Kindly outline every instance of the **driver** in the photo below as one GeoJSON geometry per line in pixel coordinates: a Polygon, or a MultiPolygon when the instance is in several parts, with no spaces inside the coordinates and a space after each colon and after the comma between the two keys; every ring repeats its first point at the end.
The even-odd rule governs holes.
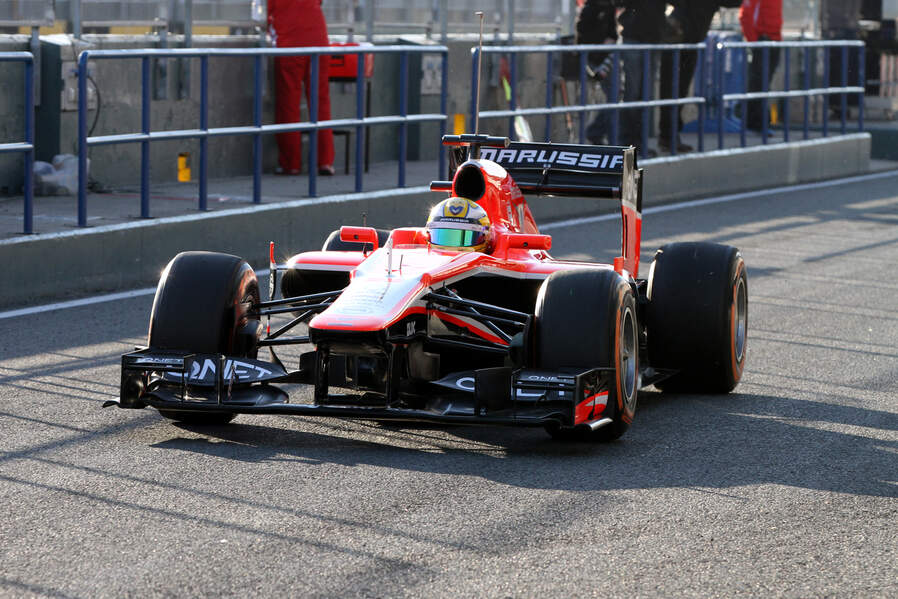
{"type": "Polygon", "coordinates": [[[431,210],[426,226],[430,236],[430,244],[442,249],[485,252],[491,240],[491,233],[490,222],[486,212],[480,205],[473,201],[463,198],[451,197],[435,205],[431,210]]]}

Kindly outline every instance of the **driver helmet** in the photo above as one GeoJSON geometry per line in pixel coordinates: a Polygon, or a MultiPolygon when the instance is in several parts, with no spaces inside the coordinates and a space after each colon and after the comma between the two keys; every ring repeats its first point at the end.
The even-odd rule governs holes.
{"type": "Polygon", "coordinates": [[[490,222],[486,211],[476,202],[464,198],[452,197],[438,203],[431,209],[426,227],[430,235],[430,243],[437,247],[462,251],[485,251],[490,241],[490,222]]]}

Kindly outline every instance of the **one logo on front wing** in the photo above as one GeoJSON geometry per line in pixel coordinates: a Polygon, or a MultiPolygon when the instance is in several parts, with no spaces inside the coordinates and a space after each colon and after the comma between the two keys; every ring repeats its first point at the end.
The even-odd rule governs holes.
{"type": "MultiPolygon", "coordinates": [[[[251,363],[233,359],[227,359],[224,364],[223,381],[251,382],[264,380],[274,375],[273,371],[255,363],[251,363]]],[[[189,362],[190,371],[187,375],[187,381],[195,383],[200,382],[211,384],[215,382],[218,373],[217,360],[210,358],[189,362]]],[[[164,375],[167,380],[180,381],[182,376],[178,373],[166,372],[164,375]]]]}

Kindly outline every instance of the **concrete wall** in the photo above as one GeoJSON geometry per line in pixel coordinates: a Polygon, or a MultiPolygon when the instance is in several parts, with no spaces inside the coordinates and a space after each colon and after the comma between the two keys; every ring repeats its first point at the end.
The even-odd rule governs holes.
{"type": "MultiPolygon", "coordinates": [[[[3,283],[0,287],[0,308],[51,300],[77,294],[127,289],[154,284],[167,261],[179,251],[195,249],[222,251],[244,256],[257,268],[267,265],[268,240],[276,241],[279,262],[299,251],[319,248],[328,233],[344,224],[359,224],[360,213],[372,215],[371,225],[387,228],[422,224],[436,195],[420,187],[398,191],[296,200],[292,202],[135,222],[128,224],[0,240],[0,254],[4,263],[3,283]]],[[[870,134],[856,134],[837,138],[688,156],[682,158],[645,161],[645,205],[810,181],[863,173],[869,169],[870,134]]],[[[531,199],[529,203],[539,223],[615,210],[614,203],[570,198],[531,199]]]]}

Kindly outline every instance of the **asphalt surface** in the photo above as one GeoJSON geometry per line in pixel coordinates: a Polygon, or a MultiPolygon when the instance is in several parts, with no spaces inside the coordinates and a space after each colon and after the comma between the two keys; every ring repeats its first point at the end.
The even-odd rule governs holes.
{"type": "MultiPolygon", "coordinates": [[[[643,275],[656,246],[674,240],[710,240],[739,246],[749,267],[749,362],[741,385],[728,396],[667,395],[642,391],[634,425],[620,441],[604,445],[553,442],[541,430],[419,426],[400,427],[327,419],[240,416],[232,425],[206,429],[172,425],[153,412],[99,408],[118,391],[119,355],[144,339],[151,296],[0,321],[0,596],[92,597],[215,596],[501,597],[674,596],[896,597],[898,591],[898,292],[898,176],[844,186],[795,191],[645,215],[643,275]]],[[[553,228],[555,257],[609,259],[619,234],[616,221],[553,228]]]]}

